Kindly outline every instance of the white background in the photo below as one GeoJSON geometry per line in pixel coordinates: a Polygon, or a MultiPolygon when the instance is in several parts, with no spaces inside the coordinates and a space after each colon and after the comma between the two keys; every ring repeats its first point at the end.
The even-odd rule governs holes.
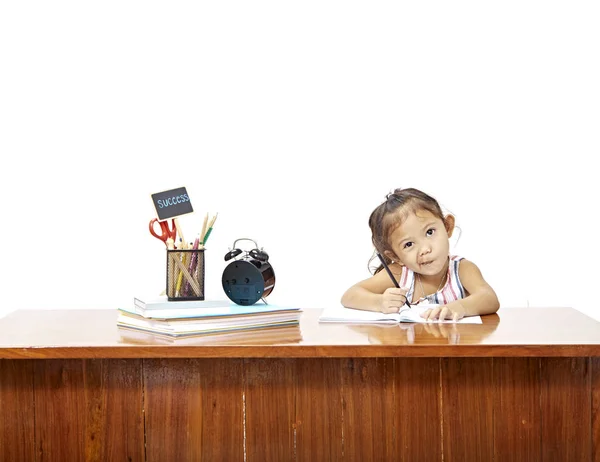
{"type": "Polygon", "coordinates": [[[180,218],[188,241],[200,230],[205,212],[220,213],[207,247],[207,298],[222,299],[223,257],[237,237],[252,237],[268,252],[277,277],[271,302],[316,306],[336,305],[346,287],[368,276],[367,263],[372,251],[367,218],[394,187],[418,187],[439,199],[442,206],[456,215],[462,234],[451,250],[475,262],[499,295],[502,306],[572,306],[599,320],[598,175],[593,167],[600,150],[600,6],[592,1],[415,2],[377,1],[238,1],[196,2],[116,1],[58,1],[44,2],[0,2],[0,194],[2,261],[0,316],[17,309],[112,309],[132,303],[132,297],[159,294],[165,283],[165,247],[147,232],[148,222],[155,214],[149,194],[186,186],[196,212],[180,218]]]}

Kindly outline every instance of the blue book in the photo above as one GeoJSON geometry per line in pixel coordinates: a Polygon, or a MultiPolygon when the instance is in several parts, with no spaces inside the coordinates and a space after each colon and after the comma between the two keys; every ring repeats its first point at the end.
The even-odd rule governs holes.
{"type": "Polygon", "coordinates": [[[301,311],[296,307],[286,307],[278,305],[259,303],[253,305],[245,306],[238,305],[228,300],[216,301],[210,300],[206,301],[169,301],[164,297],[151,302],[144,302],[138,298],[134,298],[134,304],[132,308],[119,308],[119,310],[142,316],[146,318],[161,319],[198,318],[247,316],[271,313],[301,311]]]}

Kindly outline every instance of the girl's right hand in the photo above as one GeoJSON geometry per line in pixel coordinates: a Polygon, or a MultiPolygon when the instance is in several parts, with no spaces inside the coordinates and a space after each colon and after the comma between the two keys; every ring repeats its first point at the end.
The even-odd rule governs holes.
{"type": "Polygon", "coordinates": [[[399,312],[404,305],[406,301],[406,295],[409,289],[403,288],[398,288],[395,287],[386,289],[382,296],[381,312],[386,313],[395,313],[399,312]]]}

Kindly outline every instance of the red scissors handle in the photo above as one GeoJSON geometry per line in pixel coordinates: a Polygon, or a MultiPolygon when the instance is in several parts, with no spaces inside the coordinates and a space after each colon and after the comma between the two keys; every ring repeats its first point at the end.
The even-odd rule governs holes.
{"type": "Polygon", "coordinates": [[[154,218],[149,223],[149,230],[152,235],[156,238],[162,240],[167,246],[167,241],[170,237],[173,241],[175,243],[176,232],[176,228],[175,223],[173,219],[171,221],[171,227],[169,227],[168,220],[161,222],[154,218]],[[159,235],[155,229],[155,223],[159,224],[161,231],[159,235]]]}

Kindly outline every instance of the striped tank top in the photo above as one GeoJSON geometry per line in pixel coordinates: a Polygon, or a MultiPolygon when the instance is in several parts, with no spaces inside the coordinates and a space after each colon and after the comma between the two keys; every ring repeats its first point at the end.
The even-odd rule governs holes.
{"type": "Polygon", "coordinates": [[[464,258],[457,256],[449,256],[448,273],[444,287],[435,293],[427,296],[418,300],[413,300],[413,296],[415,291],[415,276],[414,272],[406,267],[402,267],[402,273],[399,280],[400,287],[410,287],[407,297],[411,304],[427,303],[444,305],[456,300],[465,298],[466,292],[459,278],[459,269],[460,261],[464,258]]]}

